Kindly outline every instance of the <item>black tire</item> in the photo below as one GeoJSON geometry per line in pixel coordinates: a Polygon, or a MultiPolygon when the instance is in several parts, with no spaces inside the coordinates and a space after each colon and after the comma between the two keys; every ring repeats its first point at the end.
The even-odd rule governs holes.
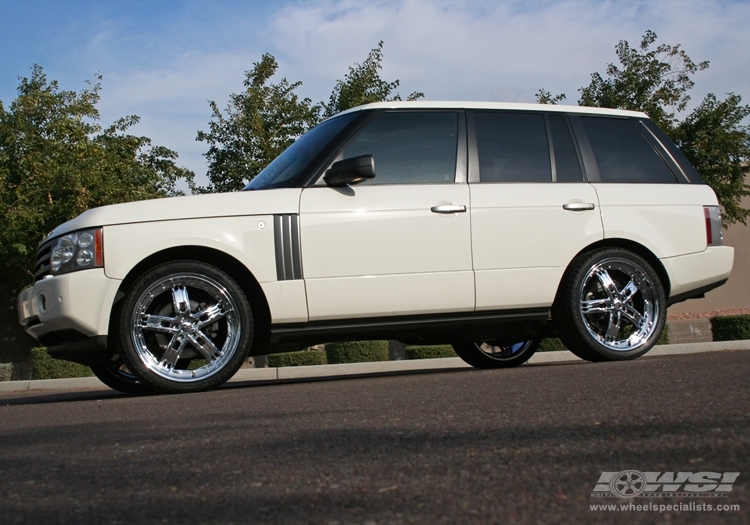
{"type": "Polygon", "coordinates": [[[154,388],[140,380],[119,360],[104,364],[91,365],[90,367],[95,376],[103,383],[114,390],[129,394],[146,394],[154,392],[154,388]]]}
{"type": "Polygon", "coordinates": [[[158,391],[166,393],[198,392],[216,388],[232,377],[240,367],[248,354],[253,335],[253,315],[247,298],[237,283],[227,274],[214,266],[194,261],[177,261],[162,264],[148,271],[131,285],[126,293],[119,319],[119,331],[125,363],[137,378],[158,391]]]}
{"type": "Polygon", "coordinates": [[[494,342],[473,342],[453,343],[452,346],[461,359],[467,363],[477,368],[486,369],[509,368],[519,366],[529,360],[540,345],[541,339],[533,339],[510,344],[498,344],[494,342]]]}
{"type": "Polygon", "coordinates": [[[648,352],[659,338],[666,322],[667,301],[664,287],[658,274],[646,260],[634,252],[619,248],[606,248],[583,254],[573,261],[565,274],[552,311],[554,325],[561,340],[575,355],[590,361],[606,361],[634,359],[648,352]]]}

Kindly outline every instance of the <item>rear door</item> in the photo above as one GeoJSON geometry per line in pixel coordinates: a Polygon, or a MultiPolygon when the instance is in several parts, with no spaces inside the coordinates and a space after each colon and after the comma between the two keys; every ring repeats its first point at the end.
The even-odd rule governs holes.
{"type": "Polygon", "coordinates": [[[470,153],[470,179],[473,258],[476,282],[476,310],[517,309],[551,306],[563,272],[572,259],[581,249],[603,237],[597,194],[593,187],[583,181],[580,158],[572,138],[569,122],[565,115],[553,113],[506,111],[473,111],[469,119],[470,153]]]}

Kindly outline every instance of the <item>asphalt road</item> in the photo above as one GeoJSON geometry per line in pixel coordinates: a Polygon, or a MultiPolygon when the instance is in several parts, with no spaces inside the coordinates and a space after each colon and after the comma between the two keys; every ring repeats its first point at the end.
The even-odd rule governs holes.
{"type": "MultiPolygon", "coordinates": [[[[0,523],[141,524],[216,524],[289,523],[334,524],[647,523],[749,523],[750,515],[750,351],[645,358],[625,363],[577,363],[525,366],[511,370],[486,371],[472,370],[266,385],[236,383],[213,392],[192,395],[131,397],[105,391],[0,394],[0,523]],[[589,507],[602,501],[590,495],[602,472],[630,470],[742,472],[725,503],[740,505],[740,512],[593,512],[589,507]]],[[[692,499],[659,498],[651,503],[690,504],[692,499]]],[[[628,502],[614,497],[608,503],[628,502]]]]}

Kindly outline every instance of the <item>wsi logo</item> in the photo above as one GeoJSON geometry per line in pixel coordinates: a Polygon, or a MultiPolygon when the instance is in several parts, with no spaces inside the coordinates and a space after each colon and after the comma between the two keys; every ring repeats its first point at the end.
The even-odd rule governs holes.
{"type": "Polygon", "coordinates": [[[636,470],[626,470],[618,472],[603,472],[593,490],[591,497],[618,497],[622,498],[643,497],[664,497],[668,496],[691,497],[727,497],[740,473],[736,472],[643,472],[636,470]]]}

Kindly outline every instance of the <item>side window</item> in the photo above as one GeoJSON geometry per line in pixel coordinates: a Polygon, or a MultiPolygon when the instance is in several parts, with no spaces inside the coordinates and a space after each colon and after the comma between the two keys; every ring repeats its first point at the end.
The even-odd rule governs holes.
{"type": "Polygon", "coordinates": [[[602,182],[661,183],[671,183],[678,182],[664,161],[631,120],[601,117],[581,117],[581,121],[588,137],[597,163],[602,182]]]}
{"type": "Polygon", "coordinates": [[[553,147],[556,169],[556,175],[555,180],[559,182],[582,182],[583,180],[579,159],[571,136],[571,133],[564,116],[559,114],[549,114],[548,119],[553,147]]]}
{"type": "Polygon", "coordinates": [[[490,112],[477,111],[473,113],[479,164],[480,182],[552,182],[550,158],[544,115],[540,113],[490,112]]]}
{"type": "Polygon", "coordinates": [[[374,156],[376,177],[362,184],[407,184],[430,183],[451,183],[455,181],[458,131],[458,112],[409,112],[395,111],[381,114],[362,131],[343,151],[343,159],[369,154],[374,156]]]}

